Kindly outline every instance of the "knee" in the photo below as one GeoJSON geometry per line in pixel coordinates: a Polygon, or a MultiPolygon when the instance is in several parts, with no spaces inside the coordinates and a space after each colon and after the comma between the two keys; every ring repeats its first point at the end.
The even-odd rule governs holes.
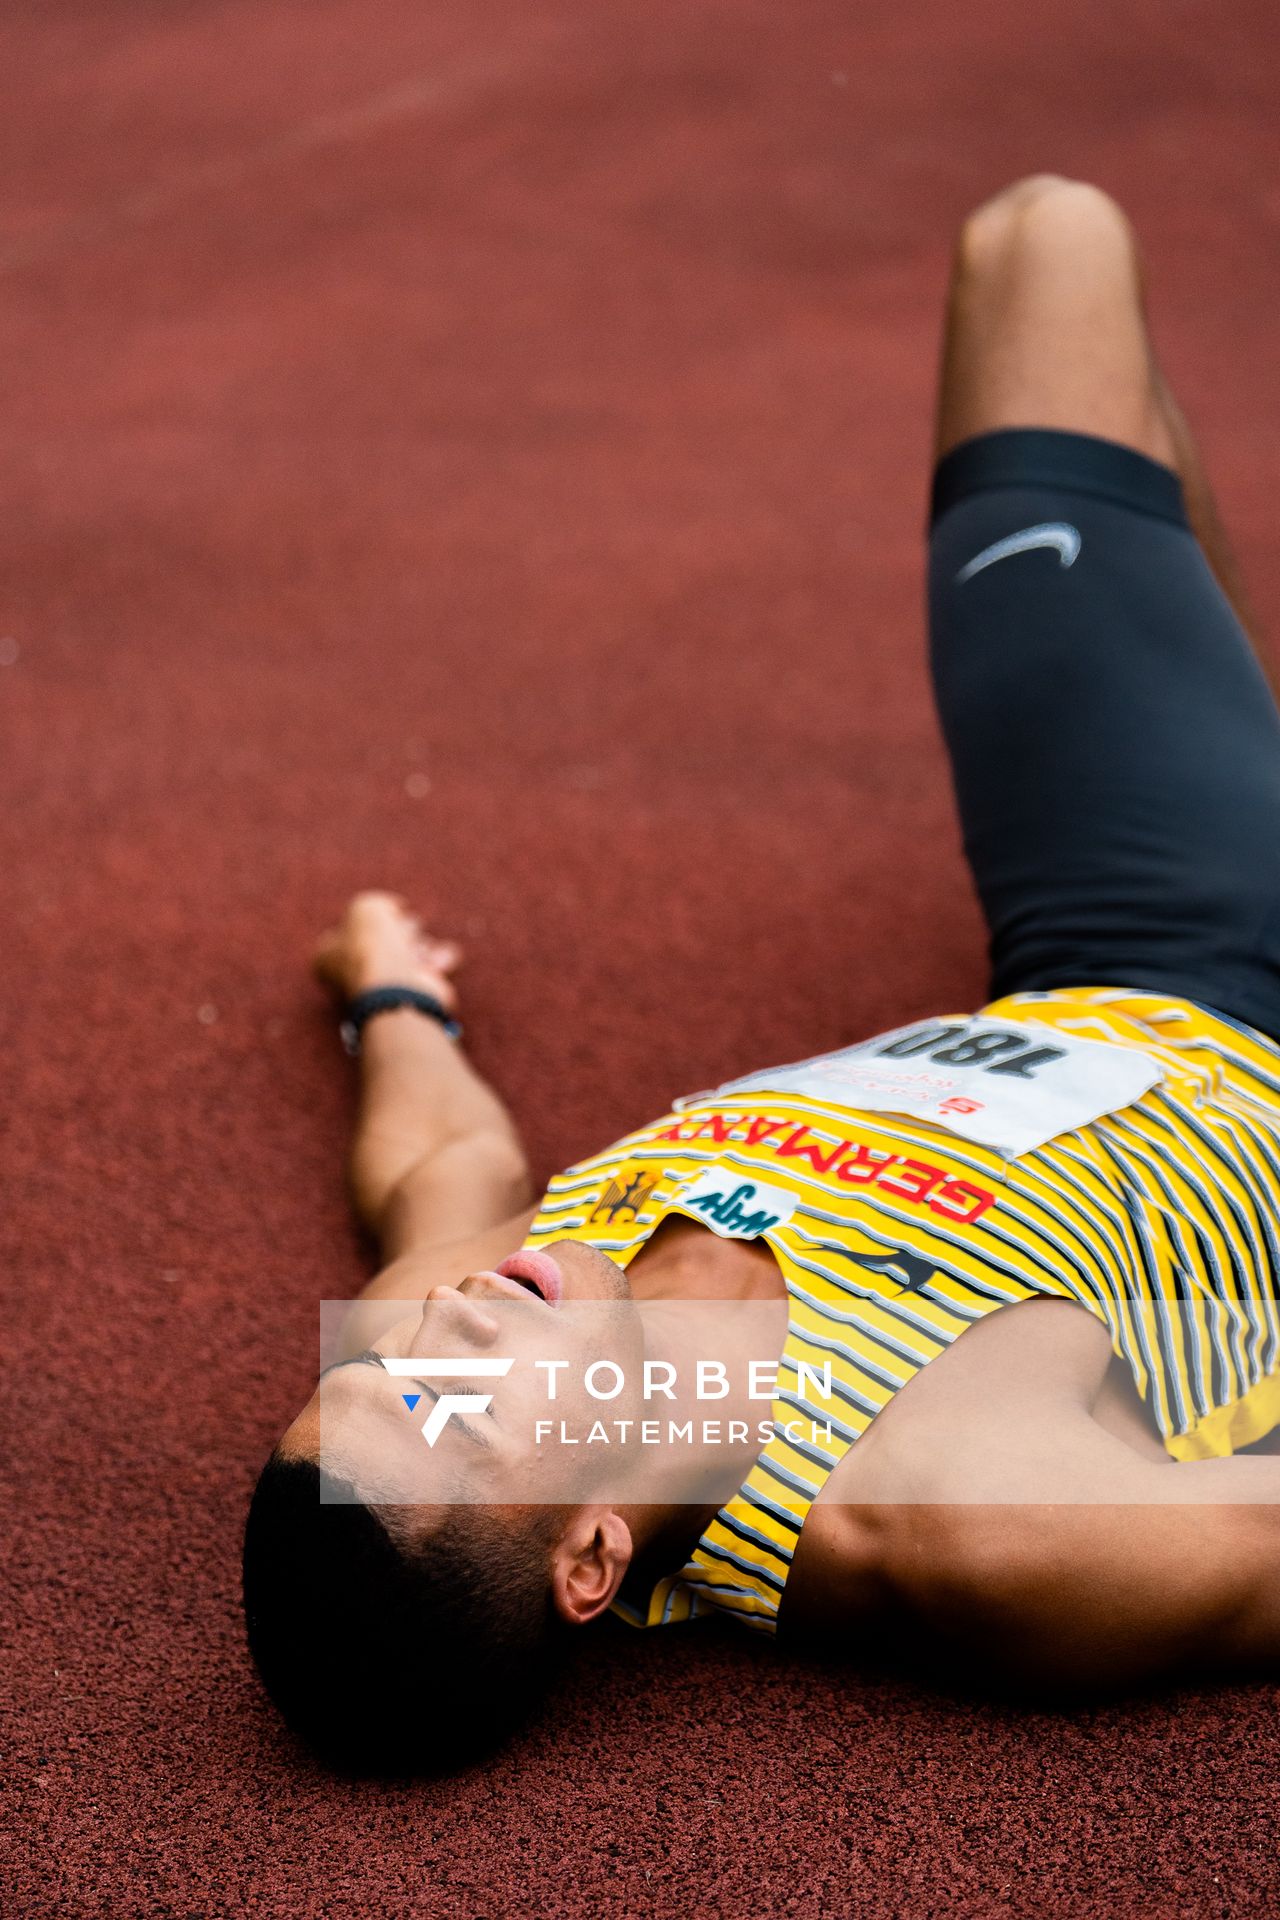
{"type": "Polygon", "coordinates": [[[974,210],[962,225],[957,250],[957,274],[967,279],[1068,269],[1074,273],[1111,269],[1132,275],[1138,255],[1132,227],[1121,206],[1104,191],[1086,183],[1044,173],[1016,181],[974,210]]]}

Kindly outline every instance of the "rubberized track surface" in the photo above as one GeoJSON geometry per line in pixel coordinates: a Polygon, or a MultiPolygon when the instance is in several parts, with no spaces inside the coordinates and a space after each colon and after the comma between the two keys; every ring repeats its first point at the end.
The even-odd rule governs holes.
{"type": "Polygon", "coordinates": [[[16,1913],[56,1914],[1260,1914],[1276,1912],[1277,1689],[1235,1687],[1055,1717],[948,1701],[904,1681],[831,1679],[716,1633],[595,1636],[553,1716],[491,1767],[442,1787],[349,1786],[312,1769],[268,1716],[242,1653],[237,1607],[238,1530],[256,1466],[307,1388],[319,1296],[353,1290],[362,1268],[338,1179],[350,1095],[329,1023],[302,970],[312,932],[361,884],[399,885],[469,944],[465,1008],[477,1056],[521,1114],[544,1173],[716,1077],[980,996],[982,956],[924,678],[918,600],[928,409],[948,233],[967,205],[1016,173],[1047,167],[1097,178],[1130,204],[1150,249],[1156,318],[1170,371],[1198,422],[1263,614],[1280,606],[1274,531],[1279,208],[1265,0],[1118,0],[1111,5],[687,4],[120,3],[11,11],[0,101],[14,156],[0,222],[2,461],[4,790],[8,1423],[21,1448],[3,1540],[20,1599],[4,1666],[7,1757],[23,1839],[7,1870],[16,1913]]]}

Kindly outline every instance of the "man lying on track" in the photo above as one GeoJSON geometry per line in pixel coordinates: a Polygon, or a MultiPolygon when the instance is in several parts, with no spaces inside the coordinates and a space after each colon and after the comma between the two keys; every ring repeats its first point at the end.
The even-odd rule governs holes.
{"type": "MultiPolygon", "coordinates": [[[[500,1734],[557,1647],[611,1608],[649,1626],[715,1613],[787,1640],[902,1653],[1015,1686],[1083,1691],[1171,1674],[1280,1668],[1280,1464],[1262,1445],[1280,1422],[1280,718],[1245,632],[1242,599],[1190,438],[1151,355],[1134,237],[1120,209],[1092,187],[1041,177],[1011,187],[970,216],[957,247],[942,375],[930,558],[931,659],[970,860],[991,931],[993,1002],[699,1095],[556,1179],[536,1207],[516,1130],[447,1027],[457,955],[384,894],[357,898],[318,959],[361,1039],[362,1102],[352,1165],[357,1205],[386,1259],[345,1329],[340,1362],[286,1432],[255,1493],[244,1552],[248,1637],[267,1687],[289,1720],[331,1759],[390,1768],[468,1752],[500,1734]],[[577,1305],[608,1310],[608,1382],[650,1359],[686,1301],[776,1315],[775,1380],[764,1426],[736,1349],[723,1376],[727,1492],[694,1475],[679,1498],[545,1473],[558,1432],[531,1396],[577,1305]],[[412,1491],[408,1448],[446,1473],[447,1496],[412,1491]]],[[[559,1376],[572,1418],[647,1410],[633,1397],[584,1399],[575,1347],[559,1376]]]]}

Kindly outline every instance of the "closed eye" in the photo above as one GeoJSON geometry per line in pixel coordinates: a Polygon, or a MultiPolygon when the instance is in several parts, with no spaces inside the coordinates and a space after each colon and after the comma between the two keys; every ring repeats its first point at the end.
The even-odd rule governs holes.
{"type": "Polygon", "coordinates": [[[324,1368],[318,1376],[320,1380],[342,1367],[359,1364],[375,1365],[382,1368],[384,1363],[383,1355],[373,1349],[366,1349],[359,1354],[346,1359],[337,1361],[324,1368]]]}
{"type": "MultiPolygon", "coordinates": [[[[333,1363],[321,1372],[319,1380],[341,1368],[359,1364],[374,1365],[384,1370],[384,1357],[374,1349],[368,1349],[358,1355],[333,1363]]],[[[488,1451],[494,1450],[491,1440],[468,1420],[455,1413],[451,1416],[450,1425],[458,1427],[474,1444],[488,1451]]],[[[435,1403],[440,1399],[440,1391],[425,1380],[413,1379],[412,1384],[418,1387],[435,1403]]],[[[463,1382],[449,1390],[458,1392],[485,1393],[484,1387],[463,1382]]],[[[490,1411],[489,1418],[495,1427],[500,1425],[490,1411]]]]}

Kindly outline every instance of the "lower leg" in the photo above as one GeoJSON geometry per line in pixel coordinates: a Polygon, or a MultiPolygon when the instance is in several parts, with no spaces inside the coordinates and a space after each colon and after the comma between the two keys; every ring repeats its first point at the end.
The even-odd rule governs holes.
{"type": "Polygon", "coordinates": [[[1193,438],[1156,362],[1146,323],[1141,259],[1132,230],[1122,210],[1099,189],[1049,176],[1037,176],[1013,185],[972,213],[961,231],[950,290],[938,408],[937,451],[940,456],[965,439],[1006,427],[1040,427],[1088,434],[1125,444],[1179,472],[1191,524],[1216,575],[1246,629],[1252,626],[1237,564],[1231,554],[1193,438]]]}

